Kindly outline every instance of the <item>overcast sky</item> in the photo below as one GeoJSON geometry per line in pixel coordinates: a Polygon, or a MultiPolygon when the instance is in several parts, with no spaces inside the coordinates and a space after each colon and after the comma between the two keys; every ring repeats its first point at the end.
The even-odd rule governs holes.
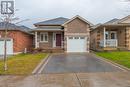
{"type": "Polygon", "coordinates": [[[30,27],[32,27],[33,22],[34,23],[48,19],[59,17],[62,17],[71,18],[76,15],[79,15],[83,17],[94,24],[101,23],[105,22],[112,19],[113,18],[121,18],[130,14],[130,5],[128,6],[129,3],[124,2],[121,0],[15,0],[16,8],[19,9],[16,14],[21,20],[26,19],[30,19],[30,21],[27,21],[21,24],[24,24],[30,27]]]}

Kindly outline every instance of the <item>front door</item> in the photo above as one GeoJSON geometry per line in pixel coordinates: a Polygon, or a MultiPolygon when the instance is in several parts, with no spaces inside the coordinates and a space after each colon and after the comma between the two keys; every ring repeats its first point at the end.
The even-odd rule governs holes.
{"type": "Polygon", "coordinates": [[[56,34],[56,46],[61,46],[61,34],[56,34]]]}

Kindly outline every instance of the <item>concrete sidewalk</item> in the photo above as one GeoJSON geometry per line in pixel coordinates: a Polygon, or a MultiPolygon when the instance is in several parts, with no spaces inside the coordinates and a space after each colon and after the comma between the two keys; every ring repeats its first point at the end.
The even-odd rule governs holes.
{"type": "Polygon", "coordinates": [[[114,72],[110,73],[110,72],[108,73],[78,73],[62,74],[44,74],[38,75],[26,76],[28,77],[24,76],[0,76],[0,87],[130,87],[130,73],[126,72],[114,72]]]}

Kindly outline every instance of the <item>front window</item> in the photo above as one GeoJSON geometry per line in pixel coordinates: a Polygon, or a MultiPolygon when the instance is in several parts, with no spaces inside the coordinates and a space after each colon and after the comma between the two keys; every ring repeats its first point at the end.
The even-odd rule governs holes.
{"type": "Polygon", "coordinates": [[[116,39],[116,32],[111,32],[111,39],[116,39]]]}
{"type": "Polygon", "coordinates": [[[108,39],[109,39],[109,34],[106,30],[105,35],[106,35],[105,38],[108,39]]]}
{"type": "Polygon", "coordinates": [[[40,42],[48,42],[48,33],[40,33],[40,42]]]}

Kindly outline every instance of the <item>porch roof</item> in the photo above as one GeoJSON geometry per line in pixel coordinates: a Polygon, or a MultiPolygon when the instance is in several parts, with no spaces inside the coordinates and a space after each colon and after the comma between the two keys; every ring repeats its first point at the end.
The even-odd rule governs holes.
{"type": "Polygon", "coordinates": [[[127,27],[128,26],[129,28],[130,24],[130,15],[129,15],[121,19],[119,19],[115,18],[103,24],[98,24],[92,27],[92,29],[95,29],[101,27],[121,27],[119,26],[127,27]]]}
{"type": "Polygon", "coordinates": [[[59,28],[52,28],[54,29],[48,28],[36,28],[31,31],[65,31],[63,29],[59,28]]]}
{"type": "Polygon", "coordinates": [[[103,27],[114,29],[123,29],[119,27],[125,27],[123,28],[128,27],[130,27],[130,24],[108,24],[110,25],[104,24],[100,24],[102,25],[99,25],[92,27],[92,30],[99,29],[103,29],[103,27]]]}
{"type": "Polygon", "coordinates": [[[100,25],[103,27],[107,27],[107,26],[112,27],[116,26],[114,27],[118,26],[116,27],[123,26],[125,27],[130,26],[130,24],[104,24],[100,25]]]}

